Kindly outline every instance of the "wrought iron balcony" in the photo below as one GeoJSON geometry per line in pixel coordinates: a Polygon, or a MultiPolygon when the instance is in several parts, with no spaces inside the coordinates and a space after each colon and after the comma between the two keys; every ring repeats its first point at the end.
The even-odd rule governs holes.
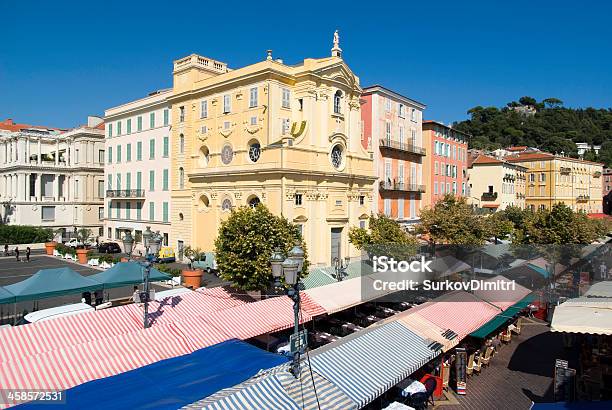
{"type": "Polygon", "coordinates": [[[422,185],[404,182],[392,182],[388,181],[388,182],[381,181],[379,184],[381,191],[399,191],[408,192],[425,193],[425,185],[422,185]]]}
{"type": "Polygon", "coordinates": [[[399,151],[408,152],[419,155],[424,156],[426,155],[426,149],[422,147],[415,145],[411,143],[402,142],[390,139],[380,139],[380,147],[383,148],[395,150],[399,151]]]}
{"type": "Polygon", "coordinates": [[[144,198],[145,194],[145,189],[126,189],[124,190],[106,190],[106,197],[113,198],[144,198]]]}
{"type": "Polygon", "coordinates": [[[515,181],[516,178],[515,175],[507,173],[507,174],[504,175],[504,179],[510,181],[515,181]]]}
{"type": "Polygon", "coordinates": [[[567,174],[571,173],[571,168],[567,167],[560,167],[560,173],[563,174],[567,174]]]}
{"type": "Polygon", "coordinates": [[[576,200],[580,202],[584,201],[588,201],[590,200],[590,196],[586,194],[582,194],[577,196],[576,200]]]}
{"type": "Polygon", "coordinates": [[[600,171],[596,171],[593,173],[593,177],[596,178],[597,178],[601,177],[602,173],[600,171]]]}
{"type": "Polygon", "coordinates": [[[498,193],[496,192],[484,192],[481,197],[481,200],[484,201],[494,201],[497,199],[498,195],[498,193]]]}

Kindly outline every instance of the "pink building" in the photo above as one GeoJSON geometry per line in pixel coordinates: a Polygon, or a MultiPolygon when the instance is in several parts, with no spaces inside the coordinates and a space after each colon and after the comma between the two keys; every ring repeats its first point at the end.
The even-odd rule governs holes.
{"type": "Polygon", "coordinates": [[[467,146],[468,135],[453,129],[441,123],[433,121],[423,121],[423,140],[428,152],[424,162],[424,180],[428,188],[428,194],[424,204],[430,206],[447,193],[452,193],[458,196],[469,196],[467,180],[467,146]]]}
{"type": "Polygon", "coordinates": [[[362,143],[365,148],[373,152],[374,164],[379,180],[374,189],[377,201],[373,201],[373,213],[382,213],[406,225],[417,222],[425,191],[422,163],[426,153],[422,137],[422,113],[426,106],[381,86],[376,85],[364,89],[362,96],[362,118],[363,124],[362,143]]]}

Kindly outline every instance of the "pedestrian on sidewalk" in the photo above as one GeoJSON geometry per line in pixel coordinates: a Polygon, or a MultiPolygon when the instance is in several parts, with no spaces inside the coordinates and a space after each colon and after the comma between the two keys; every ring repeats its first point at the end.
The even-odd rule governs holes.
{"type": "Polygon", "coordinates": [[[29,262],[30,262],[30,257],[31,251],[30,247],[27,247],[26,250],[26,261],[29,262]]]}
{"type": "Polygon", "coordinates": [[[9,245],[7,244],[5,244],[4,248],[4,252],[5,256],[9,256],[9,245]]]}
{"type": "Polygon", "coordinates": [[[19,254],[19,250],[18,246],[16,246],[15,251],[16,260],[19,261],[20,261],[19,254]]]}

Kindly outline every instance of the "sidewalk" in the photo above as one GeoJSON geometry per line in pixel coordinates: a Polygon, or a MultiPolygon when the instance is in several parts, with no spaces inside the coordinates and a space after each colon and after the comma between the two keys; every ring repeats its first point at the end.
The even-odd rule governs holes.
{"type": "Polygon", "coordinates": [[[444,410],[465,409],[529,409],[533,402],[549,402],[553,401],[552,392],[553,373],[556,358],[567,359],[567,354],[563,347],[562,334],[550,332],[546,324],[537,320],[526,319],[523,324],[521,335],[515,335],[511,343],[502,347],[500,351],[491,361],[490,365],[484,368],[481,373],[468,378],[467,385],[467,394],[463,396],[458,396],[451,392],[453,396],[450,401],[439,403],[436,407],[444,410]]]}

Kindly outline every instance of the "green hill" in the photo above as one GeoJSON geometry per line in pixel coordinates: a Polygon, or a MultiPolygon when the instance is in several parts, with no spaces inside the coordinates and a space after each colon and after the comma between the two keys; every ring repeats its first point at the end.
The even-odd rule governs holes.
{"type": "Polygon", "coordinates": [[[530,97],[522,97],[518,102],[514,101],[502,108],[477,106],[469,110],[470,119],[454,123],[456,129],[471,134],[470,148],[483,149],[495,149],[503,147],[525,145],[553,153],[563,153],[577,158],[576,142],[586,142],[593,145],[603,145],[598,157],[593,151],[585,153],[584,159],[605,162],[608,166],[612,165],[612,109],[581,108],[577,109],[563,107],[563,102],[555,98],[549,98],[539,102],[530,97]]]}

